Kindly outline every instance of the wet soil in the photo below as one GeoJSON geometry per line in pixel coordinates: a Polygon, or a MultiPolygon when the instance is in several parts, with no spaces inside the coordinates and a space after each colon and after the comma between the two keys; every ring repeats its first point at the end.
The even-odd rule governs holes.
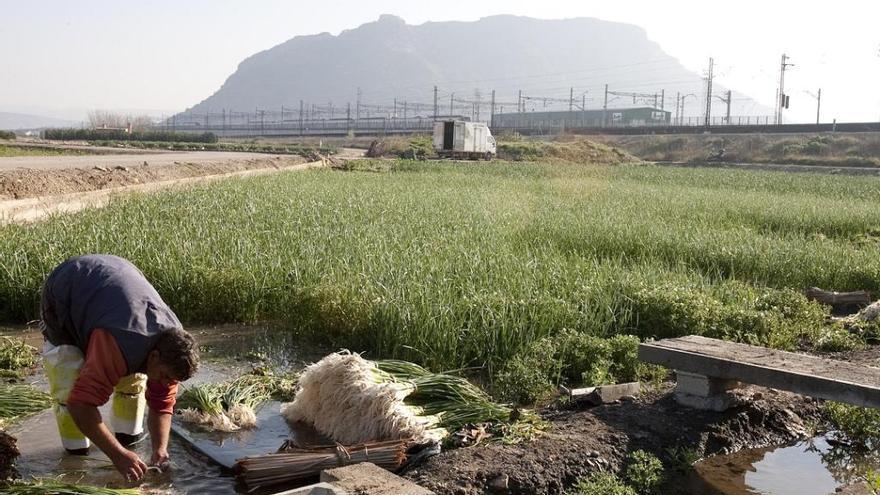
{"type": "MultiPolygon", "coordinates": [[[[669,463],[674,448],[691,448],[703,457],[780,444],[811,436],[810,425],[822,421],[818,401],[793,394],[750,386],[736,392],[741,405],[722,413],[695,410],[678,405],[670,395],[672,384],[667,384],[659,390],[635,399],[584,410],[546,412],[545,417],[552,425],[552,429],[536,439],[516,445],[496,443],[445,452],[408,471],[404,476],[438,494],[473,495],[487,493],[492,482],[506,479],[508,488],[497,492],[515,494],[559,494],[579,478],[600,471],[619,472],[623,467],[628,453],[639,449],[649,451],[669,463]]],[[[669,486],[663,493],[669,495],[690,493],[684,487],[669,486]]]]}
{"type": "Polygon", "coordinates": [[[20,454],[17,448],[17,442],[15,438],[0,430],[0,480],[13,479],[19,476],[14,465],[16,459],[20,454]]]}
{"type": "Polygon", "coordinates": [[[297,156],[283,156],[236,153],[218,153],[214,155],[206,153],[193,154],[178,153],[172,154],[127,156],[118,158],[118,165],[110,156],[102,156],[100,165],[82,166],[69,160],[89,157],[49,157],[53,159],[68,159],[70,167],[60,168],[29,167],[26,160],[21,167],[0,170],[0,201],[109,189],[119,187],[259,169],[280,168],[305,163],[310,160],[297,156]]]}

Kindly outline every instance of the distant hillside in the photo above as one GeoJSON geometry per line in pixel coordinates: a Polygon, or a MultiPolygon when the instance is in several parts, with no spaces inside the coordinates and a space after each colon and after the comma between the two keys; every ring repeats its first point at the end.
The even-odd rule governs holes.
{"type": "Polygon", "coordinates": [[[78,126],[79,122],[68,120],[42,116],[16,113],[0,112],[0,129],[6,130],[35,129],[47,127],[63,127],[78,126]]]}
{"type": "MultiPolygon", "coordinates": [[[[612,91],[650,93],[666,92],[665,109],[674,111],[676,92],[696,95],[687,99],[686,113],[699,116],[704,106],[704,87],[701,75],[688,70],[651,40],[641,27],[589,18],[545,20],[511,16],[488,17],[475,22],[432,22],[412,27],[397,17],[385,15],[378,20],[334,36],[326,33],[295,38],[245,59],[217,92],[189,110],[195,113],[226,110],[253,112],[255,108],[277,111],[283,105],[297,113],[300,101],[342,109],[347,103],[356,104],[358,87],[362,90],[361,103],[391,105],[394,99],[423,103],[422,114],[433,108],[433,85],[440,87],[440,108],[447,109],[452,92],[457,99],[474,100],[477,88],[483,101],[488,101],[490,92],[497,89],[497,99],[507,112],[514,111],[519,89],[532,98],[529,109],[567,108],[567,103],[539,100],[544,97],[568,100],[571,86],[575,88],[575,100],[582,101],[587,90],[588,108],[601,108],[607,83],[612,91]]],[[[772,111],[735,92],[733,114],[766,114],[772,111]]],[[[610,107],[632,106],[632,97],[611,97],[610,107]]],[[[716,102],[716,115],[724,106],[716,102]]],[[[716,85],[716,95],[726,90],[716,85]]]]}

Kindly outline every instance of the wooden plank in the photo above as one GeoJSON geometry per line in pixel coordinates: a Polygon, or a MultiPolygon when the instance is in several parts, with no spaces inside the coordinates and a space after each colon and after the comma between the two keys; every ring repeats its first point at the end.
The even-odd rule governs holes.
{"type": "Polygon", "coordinates": [[[696,336],[689,336],[641,344],[639,348],[639,359],[645,362],[660,365],[673,369],[710,377],[738,381],[792,392],[804,395],[866,407],[880,408],[880,369],[858,365],[846,362],[696,336]]]}

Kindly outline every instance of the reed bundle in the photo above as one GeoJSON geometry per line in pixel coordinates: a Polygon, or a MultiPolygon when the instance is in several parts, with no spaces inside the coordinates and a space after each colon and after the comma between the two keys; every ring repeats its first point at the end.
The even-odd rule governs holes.
{"type": "Polygon", "coordinates": [[[36,479],[28,481],[15,481],[5,485],[0,482],[0,493],[11,495],[140,495],[140,489],[115,489],[73,484],[51,479],[36,479]]]}
{"type": "Polygon", "coordinates": [[[239,477],[250,491],[270,486],[307,480],[318,476],[322,470],[364,462],[369,462],[388,470],[395,470],[402,466],[406,459],[407,440],[394,440],[392,441],[376,442],[345,446],[340,444],[319,446],[303,447],[285,443],[277,453],[243,458],[237,461],[237,470],[239,477]]]}
{"type": "Polygon", "coordinates": [[[7,421],[12,421],[43,410],[51,406],[54,401],[50,395],[28,385],[18,385],[0,384],[0,423],[7,421]]]}

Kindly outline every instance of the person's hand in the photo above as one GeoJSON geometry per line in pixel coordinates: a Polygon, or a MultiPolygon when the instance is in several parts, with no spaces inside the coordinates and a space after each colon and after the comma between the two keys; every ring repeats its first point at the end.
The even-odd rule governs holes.
{"type": "Polygon", "coordinates": [[[153,453],[151,460],[150,465],[159,468],[159,470],[163,472],[170,467],[170,456],[166,450],[158,450],[153,453]]]}
{"type": "Polygon", "coordinates": [[[128,482],[136,482],[141,480],[146,472],[147,466],[138,455],[130,451],[124,449],[115,456],[112,461],[117,470],[123,475],[128,482]]]}

